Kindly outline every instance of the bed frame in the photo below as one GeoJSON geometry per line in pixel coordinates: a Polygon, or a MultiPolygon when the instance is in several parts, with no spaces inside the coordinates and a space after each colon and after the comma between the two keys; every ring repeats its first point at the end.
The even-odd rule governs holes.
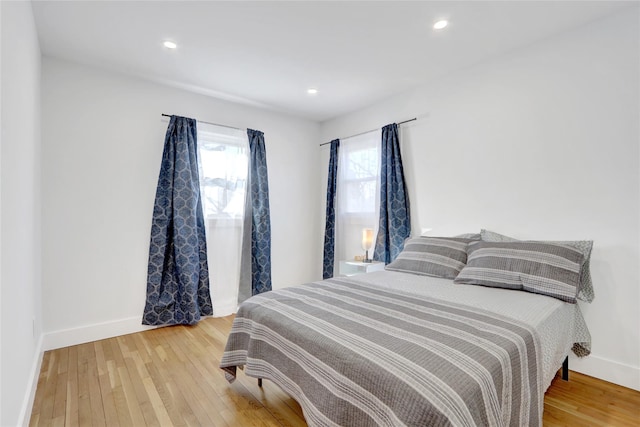
{"type": "Polygon", "coordinates": [[[564,381],[568,381],[569,379],[569,377],[568,356],[567,356],[564,361],[562,367],[562,378],[564,381]]]}

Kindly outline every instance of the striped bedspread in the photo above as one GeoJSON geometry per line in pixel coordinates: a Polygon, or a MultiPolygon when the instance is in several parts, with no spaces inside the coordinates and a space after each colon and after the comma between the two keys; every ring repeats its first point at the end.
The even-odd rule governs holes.
{"type": "Polygon", "coordinates": [[[344,277],[279,290],[252,297],[240,305],[221,362],[228,380],[234,381],[237,367],[245,367],[247,375],[271,380],[299,402],[309,426],[541,426],[543,402],[542,370],[539,340],[533,328],[483,310],[355,282],[344,277]]]}

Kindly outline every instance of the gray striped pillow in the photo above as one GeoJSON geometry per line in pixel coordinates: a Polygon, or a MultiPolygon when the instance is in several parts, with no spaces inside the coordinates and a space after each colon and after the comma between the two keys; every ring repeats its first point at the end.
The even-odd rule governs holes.
{"type": "Polygon", "coordinates": [[[455,278],[465,265],[467,258],[467,245],[472,239],[441,237],[426,237],[422,236],[407,240],[403,250],[396,259],[385,267],[386,270],[405,272],[416,274],[446,278],[451,279],[455,278]]]}
{"type": "Polygon", "coordinates": [[[481,242],[469,243],[467,251],[467,264],[455,279],[453,283],[480,285],[502,288],[521,290],[553,297],[571,303],[575,303],[580,281],[580,273],[584,260],[584,256],[580,250],[570,247],[538,242],[523,241],[519,242],[481,242]]]}
{"type": "MultiPolygon", "coordinates": [[[[584,256],[585,260],[582,266],[581,272],[580,285],[577,298],[583,301],[591,303],[595,297],[590,271],[590,257],[593,245],[593,241],[589,240],[580,240],[578,241],[538,241],[538,242],[569,246],[579,250],[584,256]]],[[[481,240],[491,242],[505,242],[522,241],[517,239],[487,230],[481,229],[481,240]]]]}

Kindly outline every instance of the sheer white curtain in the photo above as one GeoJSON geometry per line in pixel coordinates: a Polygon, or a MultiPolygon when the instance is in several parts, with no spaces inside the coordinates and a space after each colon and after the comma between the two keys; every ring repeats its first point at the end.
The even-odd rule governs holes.
{"type": "Polygon", "coordinates": [[[338,276],[339,260],[353,260],[355,255],[364,255],[365,251],[362,248],[362,232],[365,227],[373,229],[374,242],[369,252],[369,258],[372,258],[378,226],[380,199],[380,159],[381,131],[377,130],[364,134],[341,140],[338,158],[338,171],[336,197],[336,227],[334,276],[338,276]]]}
{"type": "Polygon", "coordinates": [[[214,316],[226,316],[236,311],[240,271],[244,212],[248,164],[248,139],[245,131],[198,122],[198,149],[201,191],[205,219],[207,242],[207,252],[210,280],[210,286],[214,316]]]}

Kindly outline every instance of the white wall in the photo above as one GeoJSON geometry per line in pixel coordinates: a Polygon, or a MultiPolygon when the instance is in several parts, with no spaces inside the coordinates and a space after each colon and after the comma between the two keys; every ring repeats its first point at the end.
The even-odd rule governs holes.
{"type": "Polygon", "coordinates": [[[43,280],[45,348],[52,348],[139,330],[145,299],[148,253],[152,211],[168,119],[161,117],[162,113],[182,115],[226,125],[263,130],[265,135],[269,176],[272,229],[272,276],[274,289],[316,279],[320,276],[321,263],[313,226],[320,221],[319,204],[316,197],[318,175],[317,144],[319,125],[313,122],[198,95],[133,78],[45,57],[43,61],[42,99],[43,119],[43,280]]]}
{"type": "Polygon", "coordinates": [[[4,426],[21,424],[28,420],[40,363],[41,309],[41,234],[40,115],[40,52],[30,2],[1,2],[0,7],[1,11],[1,121],[2,125],[0,174],[1,238],[0,261],[1,299],[1,404],[2,410],[0,424],[4,426]]]}
{"type": "MultiPolygon", "coordinates": [[[[327,141],[416,116],[419,120],[402,126],[401,137],[406,177],[410,191],[414,235],[423,227],[433,228],[432,235],[449,235],[486,228],[522,239],[593,239],[592,272],[597,300],[582,307],[593,337],[593,353],[589,358],[571,361],[571,369],[640,390],[640,274],[639,77],[639,28],[637,7],[623,13],[573,30],[456,73],[433,83],[376,104],[364,110],[321,124],[321,140],[327,141]]],[[[326,188],[328,149],[325,145],[321,161],[322,189],[326,188]]]]}
{"type": "MultiPolygon", "coordinates": [[[[2,306],[2,246],[1,242],[2,238],[2,205],[1,201],[2,187],[1,183],[2,179],[2,130],[2,62],[2,5],[0,2],[0,310],[2,306]]],[[[3,375],[2,352],[3,345],[2,344],[2,338],[0,334],[0,385],[2,384],[3,375]]],[[[4,401],[2,399],[2,387],[0,386],[0,424],[2,421],[4,401]]],[[[2,329],[2,316],[0,312],[0,333],[2,329]]]]}

